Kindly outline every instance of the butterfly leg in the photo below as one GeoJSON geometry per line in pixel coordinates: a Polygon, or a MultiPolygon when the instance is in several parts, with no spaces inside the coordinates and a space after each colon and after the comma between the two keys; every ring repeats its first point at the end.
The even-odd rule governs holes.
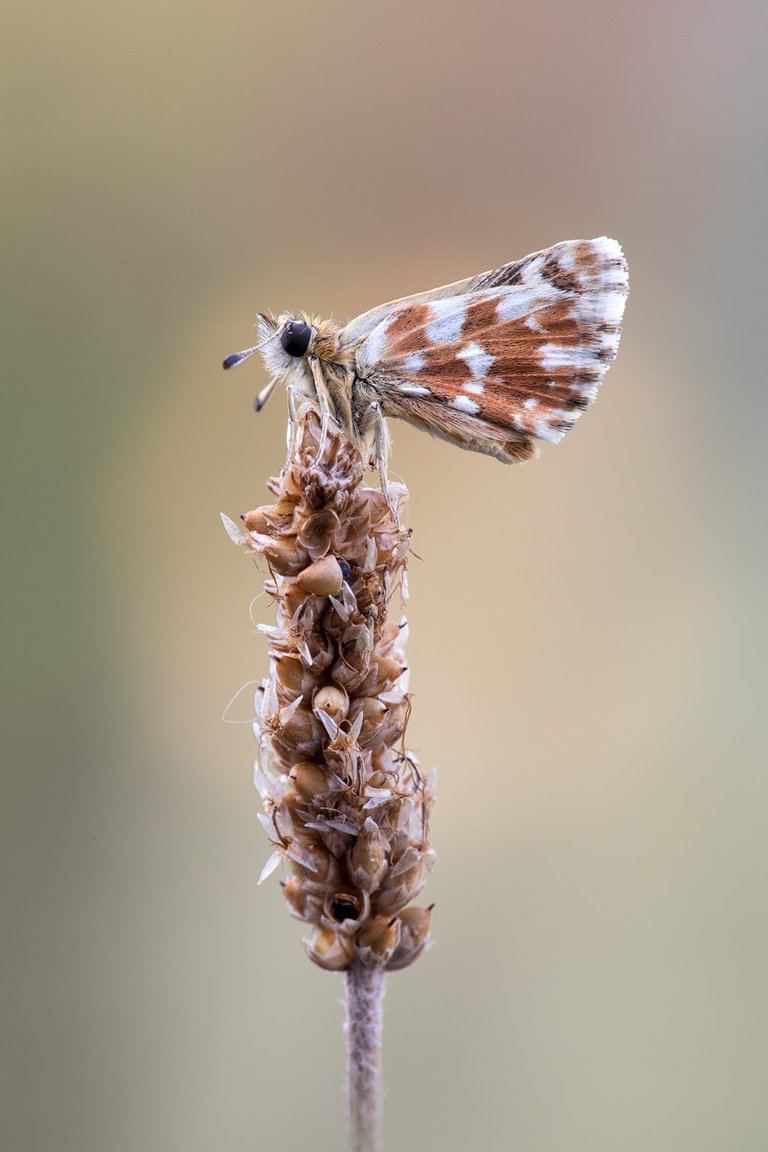
{"type": "Polygon", "coordinates": [[[289,455],[292,459],[295,455],[296,445],[297,422],[296,424],[297,411],[296,393],[302,394],[296,385],[290,384],[287,389],[288,393],[289,420],[288,424],[287,447],[289,455]]]}
{"type": "Polygon", "coordinates": [[[321,416],[321,431],[320,444],[317,456],[318,461],[321,457],[325,449],[329,426],[332,418],[332,402],[322,370],[316,358],[310,356],[309,361],[321,416]]]}
{"type": "Polygon", "coordinates": [[[374,434],[373,443],[375,466],[379,474],[382,492],[397,527],[399,529],[400,525],[396,507],[390,493],[388,482],[387,463],[389,451],[389,439],[386,424],[378,401],[374,401],[369,405],[368,412],[369,418],[373,425],[374,434]]]}

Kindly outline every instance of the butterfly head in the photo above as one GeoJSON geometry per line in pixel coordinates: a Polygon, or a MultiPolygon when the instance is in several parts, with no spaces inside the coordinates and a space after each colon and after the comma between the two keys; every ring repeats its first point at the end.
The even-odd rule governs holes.
{"type": "Polygon", "coordinates": [[[306,359],[311,350],[315,331],[309,317],[283,314],[276,318],[272,313],[263,313],[258,316],[257,328],[259,339],[256,345],[226,357],[222,364],[226,370],[241,363],[256,352],[260,352],[270,379],[269,383],[255,399],[254,408],[258,411],[266,402],[276,383],[282,380],[289,384],[291,376],[306,370],[306,359]]]}
{"type": "Polygon", "coordinates": [[[291,361],[303,359],[309,351],[315,331],[307,318],[299,318],[285,314],[277,318],[271,313],[259,314],[257,327],[260,339],[257,344],[249,348],[227,356],[223,362],[223,368],[228,369],[237,365],[257,351],[260,351],[270,374],[281,374],[289,369],[291,361]],[[279,347],[272,347],[277,343],[279,347]]]}
{"type": "Polygon", "coordinates": [[[227,356],[222,365],[226,369],[232,368],[259,351],[270,379],[268,384],[255,399],[254,408],[259,412],[278,382],[299,386],[312,380],[310,358],[336,361],[339,357],[339,325],[332,321],[323,321],[303,313],[274,315],[270,312],[259,314],[257,324],[259,340],[255,346],[227,356]]]}

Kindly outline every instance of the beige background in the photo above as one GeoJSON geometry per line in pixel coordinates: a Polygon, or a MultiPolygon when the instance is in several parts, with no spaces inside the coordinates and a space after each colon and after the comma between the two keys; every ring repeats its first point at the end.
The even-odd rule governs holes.
{"type": "Polygon", "coordinates": [[[330,1152],[343,1146],[341,982],[308,964],[275,882],[255,887],[267,850],[250,781],[252,736],[219,720],[229,696],[265,670],[265,647],[247,617],[261,577],[227,540],[217,517],[265,502],[265,478],[283,459],[285,399],[277,396],[258,419],[249,404],[265,379],[256,361],[224,377],[220,357],[248,343],[259,308],[303,307],[341,316],[490,267],[564,238],[609,234],[623,242],[633,277],[623,345],[594,410],[537,464],[509,470],[397,425],[392,469],[410,484],[413,540],[410,661],[416,698],[409,737],[426,767],[440,766],[433,951],[390,983],[386,1020],[387,1150],[538,1152],[757,1152],[767,1147],[765,652],[766,648],[765,115],[764,3],[308,3],[71,2],[18,6],[3,17],[3,349],[7,584],[2,700],[10,719],[3,769],[3,1095],[0,1146],[10,1152],[330,1152]]]}

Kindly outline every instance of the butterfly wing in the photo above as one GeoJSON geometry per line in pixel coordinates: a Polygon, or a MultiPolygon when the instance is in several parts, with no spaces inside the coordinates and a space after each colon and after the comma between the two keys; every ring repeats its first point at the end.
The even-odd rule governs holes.
{"type": "Polygon", "coordinates": [[[403,418],[461,445],[508,461],[525,459],[537,453],[535,440],[558,442],[593,400],[610,362],[616,355],[628,285],[627,266],[618,242],[605,238],[565,242],[489,272],[429,292],[385,304],[355,319],[342,331],[342,344],[355,349],[357,376],[379,397],[383,413],[403,418]]]}

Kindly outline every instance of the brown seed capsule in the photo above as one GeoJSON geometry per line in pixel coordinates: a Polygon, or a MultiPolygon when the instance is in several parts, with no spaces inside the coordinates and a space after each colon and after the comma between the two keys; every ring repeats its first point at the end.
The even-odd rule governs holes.
{"type": "Polygon", "coordinates": [[[320,739],[322,732],[320,724],[303,702],[283,718],[288,709],[282,709],[279,718],[279,722],[284,739],[297,746],[301,744],[320,739]]]}
{"type": "Polygon", "coordinates": [[[353,955],[353,947],[351,941],[342,938],[330,929],[319,927],[314,930],[311,937],[302,941],[309,958],[320,967],[328,971],[342,971],[348,967],[353,955]]]}
{"type": "Polygon", "coordinates": [[[301,692],[304,669],[298,656],[281,655],[276,662],[275,674],[279,685],[293,694],[301,692]]]}
{"type": "Polygon", "coordinates": [[[358,706],[358,711],[362,711],[363,717],[362,727],[360,733],[360,745],[366,749],[377,741],[379,732],[387,713],[387,706],[377,699],[370,697],[363,697],[358,706]]]}
{"type": "Polygon", "coordinates": [[[329,595],[336,595],[341,589],[343,581],[342,569],[334,555],[326,555],[315,561],[298,574],[297,582],[304,591],[311,594],[324,596],[329,595]]]}
{"type": "Polygon", "coordinates": [[[387,969],[391,971],[402,969],[411,964],[421,953],[428,942],[433,905],[427,908],[419,907],[406,908],[398,917],[401,927],[400,942],[387,965],[387,969]]]}
{"type": "Polygon", "coordinates": [[[301,920],[309,922],[319,923],[322,912],[322,901],[308,891],[307,886],[303,884],[295,877],[290,877],[282,886],[284,895],[292,915],[301,920]]]}
{"type": "Polygon", "coordinates": [[[313,708],[316,713],[322,711],[328,714],[337,724],[347,717],[349,706],[349,697],[343,689],[330,685],[321,688],[316,692],[313,701],[313,708]]]}
{"type": "Polygon", "coordinates": [[[327,770],[317,764],[310,762],[303,762],[294,766],[289,773],[295,789],[304,800],[311,801],[318,795],[329,791],[329,782],[327,770]]]}
{"type": "Polygon", "coordinates": [[[269,519],[267,517],[267,512],[273,512],[273,509],[267,506],[263,506],[242,515],[242,519],[245,526],[248,531],[254,531],[260,533],[268,533],[271,527],[269,519]]]}
{"type": "Polygon", "coordinates": [[[391,918],[378,917],[369,921],[359,932],[355,938],[356,946],[363,951],[362,959],[382,963],[386,963],[399,945],[401,933],[400,920],[391,918]]]}
{"type": "Polygon", "coordinates": [[[387,868],[387,852],[390,844],[374,820],[367,818],[349,855],[350,875],[356,885],[365,891],[372,892],[377,888],[387,868]]]}
{"type": "Polygon", "coordinates": [[[273,569],[281,575],[293,575],[302,568],[306,562],[304,553],[297,548],[295,539],[288,537],[273,537],[268,535],[258,534],[253,537],[253,546],[257,552],[264,555],[273,569]]]}

